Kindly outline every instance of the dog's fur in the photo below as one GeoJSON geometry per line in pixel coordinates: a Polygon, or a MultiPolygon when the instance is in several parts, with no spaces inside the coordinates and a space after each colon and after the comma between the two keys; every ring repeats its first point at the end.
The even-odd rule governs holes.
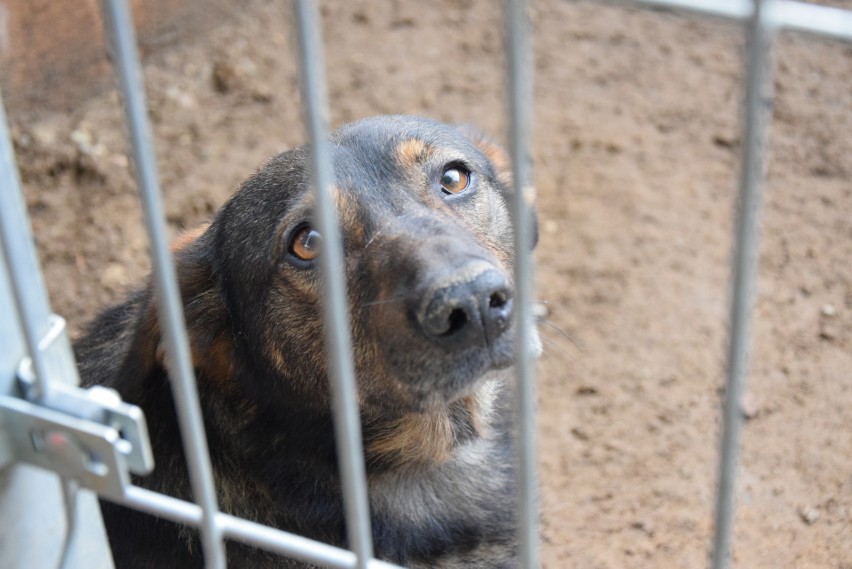
{"type": "MultiPolygon", "coordinates": [[[[397,116],[368,119],[341,128],[330,136],[335,178],[333,188],[342,233],[358,395],[365,447],[374,544],[377,557],[413,567],[516,567],[515,472],[507,415],[514,336],[511,320],[513,233],[507,206],[512,181],[504,151],[472,132],[423,119],[397,116]],[[440,180],[448,167],[471,173],[468,189],[458,194],[443,193],[440,180]]],[[[224,511],[328,543],[347,546],[332,422],[328,368],[322,328],[320,282],[316,262],[294,257],[291,235],[313,219],[308,147],[300,147],[272,158],[224,205],[210,224],[179,238],[173,248],[220,506],[224,511]]],[[[151,476],[134,478],[136,484],[184,499],[191,497],[154,301],[154,286],[150,284],[97,318],[75,347],[85,384],[108,384],[146,412],[157,466],[151,476]]],[[[103,511],[117,568],[201,567],[202,556],[196,531],[105,502],[103,511]]],[[[304,564],[229,541],[228,558],[233,567],[300,567],[304,564]]]]}

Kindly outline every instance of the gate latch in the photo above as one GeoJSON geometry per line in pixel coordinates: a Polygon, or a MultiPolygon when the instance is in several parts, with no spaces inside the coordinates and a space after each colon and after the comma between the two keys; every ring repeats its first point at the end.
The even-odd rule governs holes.
{"type": "Polygon", "coordinates": [[[0,439],[5,434],[9,448],[15,459],[53,471],[63,477],[76,480],[79,484],[104,496],[121,499],[130,483],[130,473],[147,474],[153,469],[153,458],[144,415],[139,407],[123,402],[116,391],[98,385],[84,389],[58,381],[50,381],[48,389],[37,399],[27,399],[26,394],[31,393],[34,380],[31,359],[25,357],[18,370],[19,391],[25,396],[0,395],[0,439]]]}

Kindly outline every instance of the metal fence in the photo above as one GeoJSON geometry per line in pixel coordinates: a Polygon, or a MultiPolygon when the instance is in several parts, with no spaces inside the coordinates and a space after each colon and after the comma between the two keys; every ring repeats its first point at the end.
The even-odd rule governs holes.
{"type": "MultiPolygon", "coordinates": [[[[159,315],[172,368],[174,391],[196,504],[186,502],[130,485],[127,470],[144,471],[150,463],[143,420],[131,406],[73,391],[78,379],[63,320],[51,314],[28,228],[18,175],[5,117],[0,104],[0,235],[2,239],[0,285],[0,341],[0,468],[26,461],[62,475],[70,528],[74,529],[75,485],[93,489],[106,499],[200,529],[207,568],[225,568],[224,538],[232,539],[311,563],[340,568],[390,567],[373,558],[363,455],[343,280],[333,268],[341,265],[342,248],[329,193],[331,168],[327,145],[327,109],[322,48],[316,3],[306,0],[294,0],[307,128],[311,142],[318,229],[327,243],[321,267],[325,285],[324,317],[331,362],[335,425],[350,552],[222,513],[218,509],[175,272],[168,246],[139,61],[126,0],[103,0],[102,9],[122,91],[152,254],[159,315]],[[82,465],[61,454],[59,447],[70,441],[98,450],[99,463],[82,465]]],[[[794,30],[852,42],[852,12],[788,0],[625,0],[629,4],[687,11],[736,20],[743,24],[747,40],[740,188],[732,278],[729,346],[712,560],[713,569],[729,566],[735,485],[742,418],[739,403],[746,377],[757,264],[758,228],[771,81],[770,51],[777,31],[794,30]]],[[[522,567],[538,567],[537,492],[533,362],[526,348],[533,295],[528,223],[522,189],[533,184],[528,148],[531,95],[531,55],[525,1],[507,0],[505,13],[508,60],[510,147],[514,171],[513,217],[516,227],[517,338],[519,486],[518,503],[522,567]]]]}

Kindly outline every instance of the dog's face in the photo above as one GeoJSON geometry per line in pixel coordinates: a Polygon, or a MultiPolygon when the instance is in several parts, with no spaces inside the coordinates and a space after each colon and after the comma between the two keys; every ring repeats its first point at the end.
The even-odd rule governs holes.
{"type": "MultiPolygon", "coordinates": [[[[358,122],[332,133],[331,148],[334,170],[333,194],[338,210],[345,259],[343,268],[348,294],[359,396],[362,407],[417,412],[439,409],[468,394],[478,383],[514,362],[512,254],[513,233],[507,203],[511,180],[504,152],[482,138],[436,122],[409,117],[382,117],[358,122]]],[[[310,183],[309,150],[302,147],[274,157],[241,187],[202,236],[178,252],[191,333],[194,313],[203,320],[211,296],[219,295],[224,309],[211,311],[227,322],[216,332],[192,336],[194,352],[204,354],[196,364],[222,367],[225,360],[236,358],[245,367],[266,372],[287,386],[259,386],[260,392],[296,394],[308,404],[328,407],[327,359],[322,328],[320,258],[323,249],[321,236],[314,225],[314,200],[310,183]],[[193,282],[211,278],[219,290],[192,295],[193,282]],[[205,278],[190,269],[201,257],[210,268],[205,278]]],[[[220,370],[210,370],[210,376],[228,376],[220,370]]]]}

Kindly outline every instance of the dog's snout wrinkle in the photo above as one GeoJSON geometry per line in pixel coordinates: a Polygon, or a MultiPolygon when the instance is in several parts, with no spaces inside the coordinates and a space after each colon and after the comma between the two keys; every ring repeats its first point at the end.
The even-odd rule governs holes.
{"type": "Polygon", "coordinates": [[[439,278],[429,286],[423,296],[417,319],[424,334],[435,339],[451,339],[456,347],[488,346],[509,327],[512,311],[512,292],[505,276],[489,262],[475,260],[450,273],[439,278]]]}

